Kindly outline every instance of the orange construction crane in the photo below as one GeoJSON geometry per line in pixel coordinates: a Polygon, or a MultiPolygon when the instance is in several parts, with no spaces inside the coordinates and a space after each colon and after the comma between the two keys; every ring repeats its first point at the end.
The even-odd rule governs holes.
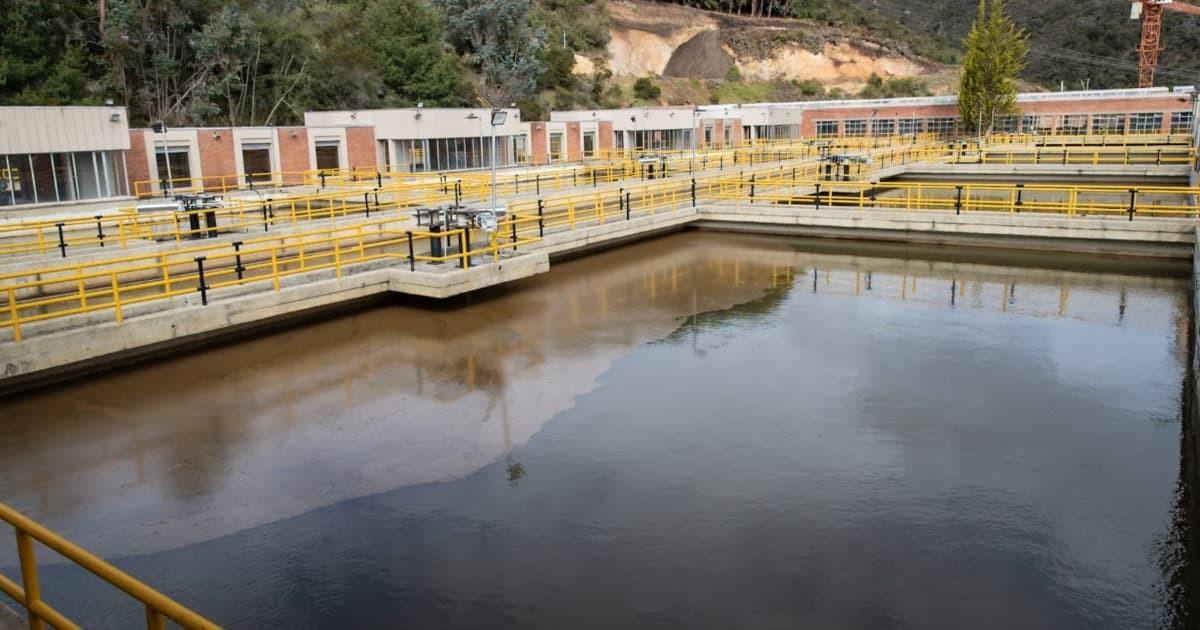
{"type": "Polygon", "coordinates": [[[1139,55],[1139,88],[1154,87],[1154,77],[1159,55],[1163,48],[1161,44],[1162,14],[1164,10],[1195,15],[1200,15],[1200,7],[1173,0],[1137,0],[1132,3],[1131,12],[1131,19],[1142,19],[1141,41],[1138,49],[1139,55]]]}

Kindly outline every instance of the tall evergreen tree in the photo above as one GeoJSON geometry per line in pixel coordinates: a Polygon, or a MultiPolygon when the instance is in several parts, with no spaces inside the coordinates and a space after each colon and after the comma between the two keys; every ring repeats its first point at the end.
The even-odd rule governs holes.
{"type": "Polygon", "coordinates": [[[1026,34],[1006,14],[1003,0],[991,0],[990,7],[984,0],[980,0],[976,18],[964,42],[966,51],[960,78],[958,105],[964,128],[980,133],[990,128],[996,118],[1016,113],[1017,76],[1025,66],[1027,51],[1026,34]]]}
{"type": "Polygon", "coordinates": [[[419,102],[440,106],[457,106],[468,102],[466,79],[457,57],[447,47],[442,14],[427,0],[375,0],[366,11],[366,41],[377,56],[377,65],[388,93],[386,98],[394,104],[414,105],[419,102]]]}

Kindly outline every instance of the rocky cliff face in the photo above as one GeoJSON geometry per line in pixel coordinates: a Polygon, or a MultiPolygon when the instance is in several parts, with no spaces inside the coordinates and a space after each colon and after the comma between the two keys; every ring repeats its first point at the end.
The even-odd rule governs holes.
{"type": "MultiPolygon", "coordinates": [[[[853,91],[861,89],[872,75],[886,78],[927,76],[943,71],[945,67],[917,57],[900,45],[865,35],[798,20],[774,18],[750,18],[700,11],[677,5],[628,0],[609,0],[607,7],[612,26],[607,51],[607,65],[616,75],[639,76],[653,75],[716,80],[729,78],[732,68],[738,69],[736,74],[747,80],[777,80],[816,81],[827,87],[853,91]]],[[[587,63],[580,63],[576,71],[587,72],[587,63]]]]}

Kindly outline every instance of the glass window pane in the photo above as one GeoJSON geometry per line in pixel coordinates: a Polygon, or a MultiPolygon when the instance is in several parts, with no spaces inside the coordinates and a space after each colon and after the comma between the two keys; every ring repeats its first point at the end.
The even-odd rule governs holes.
{"type": "Polygon", "coordinates": [[[54,183],[55,176],[50,154],[36,154],[32,156],[34,182],[36,197],[39,203],[52,203],[58,201],[54,183]]]}
{"type": "Polygon", "coordinates": [[[96,199],[102,196],[97,180],[96,166],[91,152],[77,152],[72,154],[75,171],[75,183],[77,187],[79,199],[96,199]]]}
{"type": "Polygon", "coordinates": [[[34,203],[34,192],[32,171],[28,154],[10,155],[8,161],[10,191],[10,197],[17,205],[34,203]]]}
{"type": "Polygon", "coordinates": [[[56,183],[59,200],[64,202],[76,200],[77,195],[71,170],[71,159],[69,154],[65,153],[53,154],[54,176],[56,183]]]}
{"type": "Polygon", "coordinates": [[[4,156],[0,163],[0,206],[7,206],[12,205],[16,202],[13,197],[13,186],[10,156],[4,156]]]}
{"type": "Polygon", "coordinates": [[[1174,134],[1179,133],[1191,133],[1194,128],[1194,117],[1193,112],[1175,112],[1171,114],[1171,122],[1170,133],[1174,134]]]}

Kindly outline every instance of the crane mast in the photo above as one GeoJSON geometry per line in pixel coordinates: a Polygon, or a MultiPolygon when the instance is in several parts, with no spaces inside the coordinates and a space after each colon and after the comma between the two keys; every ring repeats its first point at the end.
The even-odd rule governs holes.
{"type": "Polygon", "coordinates": [[[1163,13],[1169,11],[1194,15],[1200,15],[1200,7],[1172,0],[1139,0],[1132,3],[1131,10],[1131,19],[1142,19],[1141,37],[1138,49],[1139,57],[1139,72],[1138,87],[1142,88],[1153,87],[1155,73],[1160,53],[1163,49],[1161,38],[1163,13]]]}

